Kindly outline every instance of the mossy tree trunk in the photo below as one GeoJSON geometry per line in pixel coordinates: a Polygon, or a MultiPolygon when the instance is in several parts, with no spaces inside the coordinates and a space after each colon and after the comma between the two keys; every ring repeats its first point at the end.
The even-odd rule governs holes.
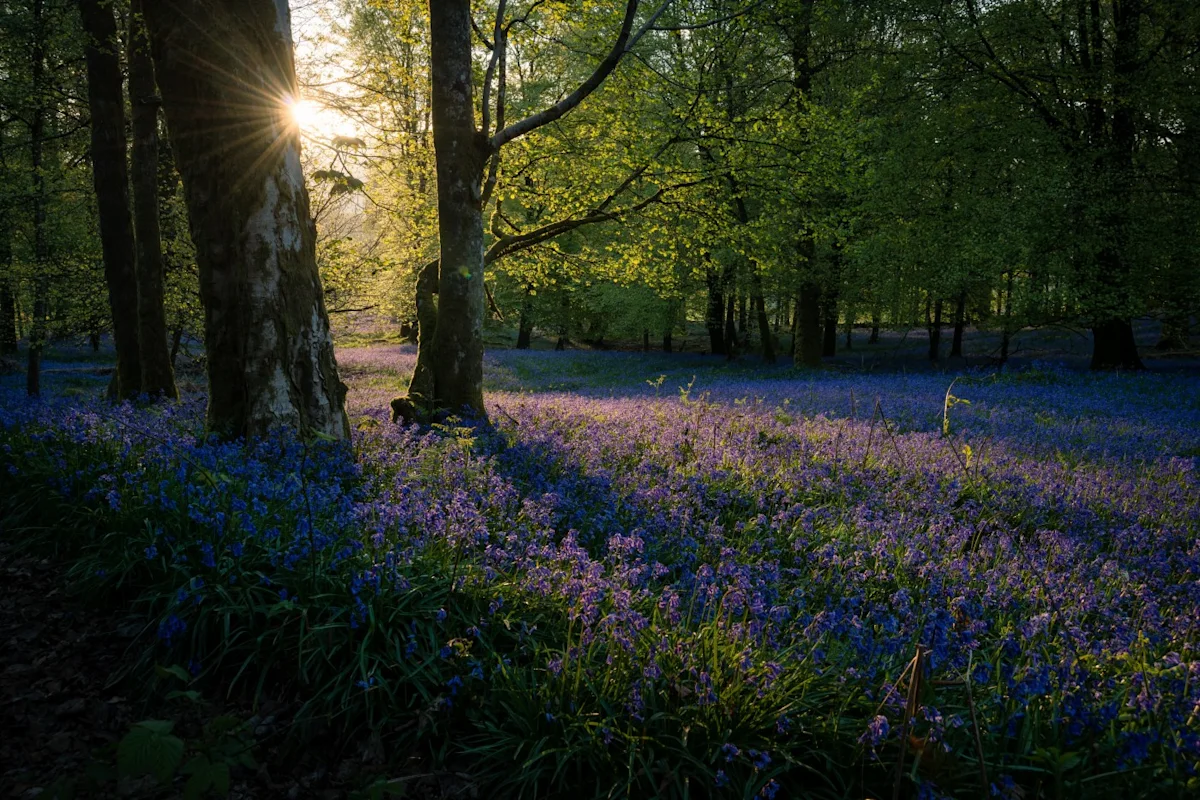
{"type": "Polygon", "coordinates": [[[349,428],[344,409],[345,386],[339,379],[315,256],[315,230],[301,168],[299,132],[290,117],[288,103],[298,98],[288,5],[280,0],[155,0],[144,7],[172,150],[182,177],[205,312],[205,339],[209,392],[208,421],[210,429],[225,437],[256,437],[279,425],[337,438],[348,437],[349,428]]]}
{"type": "Polygon", "coordinates": [[[457,411],[467,409],[474,414],[484,414],[482,391],[482,332],[485,308],[484,273],[484,241],[481,197],[483,172],[489,153],[485,139],[477,134],[473,101],[472,32],[469,0],[441,0],[430,4],[432,87],[432,111],[438,190],[440,263],[438,320],[433,340],[434,397],[437,405],[457,411]]]}
{"type": "Polygon", "coordinates": [[[88,81],[88,101],[91,117],[91,152],[94,186],[97,199],[105,276],[112,315],[114,341],[117,353],[114,395],[120,398],[134,397],[143,390],[138,335],[138,287],[135,269],[135,246],[129,194],[129,176],[126,157],[126,119],[117,29],[112,5],[101,0],[78,0],[86,39],[85,53],[88,81]]]}

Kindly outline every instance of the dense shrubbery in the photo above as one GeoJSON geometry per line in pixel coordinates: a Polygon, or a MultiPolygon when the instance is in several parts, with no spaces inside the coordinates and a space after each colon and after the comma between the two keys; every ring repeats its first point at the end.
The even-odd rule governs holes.
{"type": "MultiPolygon", "coordinates": [[[[1170,397],[1197,387],[1186,379],[1072,377],[1044,373],[955,390],[975,403],[949,410],[950,435],[943,435],[941,378],[856,377],[766,381],[708,380],[673,397],[662,381],[608,399],[554,394],[492,394],[494,430],[454,421],[426,430],[386,425],[366,393],[352,446],[275,437],[248,447],[203,441],[201,401],[144,409],[55,400],[32,405],[7,394],[0,416],[0,478],[8,535],[44,535],[72,554],[77,587],[134,604],[157,621],[144,661],[189,663],[202,681],[247,694],[268,686],[295,686],[306,699],[305,726],[370,728],[434,761],[462,764],[493,791],[543,797],[594,786],[600,794],[839,797],[890,789],[903,742],[905,783],[925,796],[981,794],[980,749],[991,790],[1002,797],[1179,795],[1198,786],[1200,665],[1195,649],[1200,606],[1200,478],[1194,458],[1200,409],[1170,397]],[[906,671],[920,646],[920,681],[906,671]]],[[[551,371],[607,375],[641,362],[605,356],[560,356],[551,371]]],[[[492,369],[507,381],[545,369],[548,355],[503,357],[492,369]]],[[[341,359],[365,375],[393,356],[364,351],[341,359]]]]}

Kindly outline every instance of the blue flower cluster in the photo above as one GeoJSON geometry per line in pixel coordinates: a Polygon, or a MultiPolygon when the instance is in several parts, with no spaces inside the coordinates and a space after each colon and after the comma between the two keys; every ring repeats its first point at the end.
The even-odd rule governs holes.
{"type": "MultiPolygon", "coordinates": [[[[357,678],[357,689],[373,697],[417,661],[441,670],[439,708],[455,714],[520,668],[538,676],[530,724],[563,736],[584,707],[596,709],[588,730],[597,747],[611,748],[667,708],[681,723],[714,731],[705,753],[713,786],[742,785],[769,799],[786,784],[789,743],[814,734],[816,723],[803,709],[816,681],[851,710],[855,722],[836,731],[867,757],[894,758],[900,730],[939,752],[974,752],[973,714],[989,743],[1010,737],[1032,743],[1027,752],[1100,752],[1096,768],[1131,769],[1153,760],[1186,781],[1200,766],[1195,720],[1200,704],[1200,470],[1189,452],[1200,452],[1200,410],[1173,402],[1179,386],[1136,378],[1058,376],[1040,383],[1000,380],[977,384],[947,430],[942,419],[944,391],[931,378],[830,377],[825,379],[719,382],[683,397],[492,394],[495,428],[363,425],[350,444],[303,443],[283,432],[248,446],[205,440],[197,401],[145,411],[74,402],[5,402],[0,415],[0,480],[39,479],[66,499],[153,521],[129,541],[143,564],[179,581],[157,629],[163,645],[178,646],[201,617],[207,593],[233,586],[294,607],[323,603],[321,620],[367,638],[387,612],[413,602],[414,564],[438,563],[458,596],[482,598],[468,617],[444,597],[401,630],[391,664],[357,678]],[[920,706],[913,715],[904,698],[915,677],[904,671],[919,646],[925,655],[920,706]],[[500,629],[515,643],[503,653],[485,651],[500,629]],[[754,719],[731,732],[728,719],[754,719]]],[[[1020,794],[1007,774],[992,783],[998,797],[1020,794]]]]}

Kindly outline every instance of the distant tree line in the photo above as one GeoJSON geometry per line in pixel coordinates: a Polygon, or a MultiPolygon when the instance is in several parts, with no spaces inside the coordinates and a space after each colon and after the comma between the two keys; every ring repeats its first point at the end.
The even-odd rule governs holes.
{"type": "Polygon", "coordinates": [[[537,330],[563,345],[622,337],[671,351],[688,320],[704,322],[709,352],[731,356],[752,347],[766,359],[817,367],[855,327],[926,327],[931,358],[961,355],[967,325],[999,331],[1001,360],[1014,333],[1025,326],[1067,324],[1091,329],[1093,369],[1141,367],[1131,321],[1149,315],[1161,320],[1162,348],[1185,349],[1200,299],[1200,94],[1197,83],[1200,6],[1188,0],[688,0],[583,4],[531,0],[329,1],[326,52],[337,52],[346,81],[319,81],[308,92],[356,122],[354,136],[300,133],[287,108],[300,94],[287,14],[267,0],[10,0],[0,5],[0,351],[9,356],[24,341],[28,391],[39,392],[40,355],[51,336],[113,336],[118,356],[112,396],[175,397],[174,357],[188,334],[204,339],[212,430],[228,436],[254,434],[281,423],[337,437],[347,432],[328,313],[366,309],[412,331],[419,342],[418,367],[406,401],[411,413],[466,407],[481,415],[484,325],[501,319],[527,348],[537,330]]]}

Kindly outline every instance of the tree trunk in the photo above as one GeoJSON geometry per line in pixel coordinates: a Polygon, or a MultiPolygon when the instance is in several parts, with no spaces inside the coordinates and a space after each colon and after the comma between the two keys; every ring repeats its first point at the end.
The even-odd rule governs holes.
{"type": "Polygon", "coordinates": [[[821,292],[820,285],[813,281],[805,281],[801,285],[799,292],[796,311],[797,319],[796,329],[795,366],[800,367],[819,368],[822,364],[823,341],[820,308],[821,292]]]}
{"type": "Polygon", "coordinates": [[[1091,365],[1092,370],[1117,369],[1144,369],[1140,359],[1131,322],[1124,320],[1111,320],[1093,326],[1093,355],[1091,365]]]}
{"type": "Polygon", "coordinates": [[[745,294],[739,292],[737,302],[737,313],[738,319],[737,330],[740,336],[745,337],[748,333],[748,318],[747,299],[745,294]]]}
{"type": "Polygon", "coordinates": [[[562,298],[560,313],[559,335],[555,347],[555,351],[564,351],[569,343],[570,321],[570,295],[564,291],[562,298]]]}
{"type": "Polygon", "coordinates": [[[523,305],[520,314],[516,348],[522,350],[530,349],[533,327],[532,320],[528,306],[528,300],[523,305]]]}
{"type": "Polygon", "coordinates": [[[16,354],[18,342],[16,320],[15,286],[11,276],[12,260],[11,231],[9,219],[0,217],[0,355],[16,354]]]}
{"type": "Polygon", "coordinates": [[[723,318],[725,303],[721,276],[714,266],[710,264],[706,273],[706,283],[708,291],[708,300],[706,314],[706,326],[710,340],[710,352],[714,355],[726,355],[723,318]]]}
{"type": "Polygon", "coordinates": [[[1000,365],[1006,364],[1008,360],[1011,336],[1012,303],[1013,289],[1013,274],[1010,270],[1006,277],[1006,286],[999,299],[1003,303],[1002,322],[1002,333],[1000,357],[1000,365]]]}
{"type": "Polygon", "coordinates": [[[672,354],[673,350],[672,331],[669,328],[663,332],[663,352],[672,354]]]}
{"type": "Polygon", "coordinates": [[[417,360],[408,389],[408,396],[411,402],[424,407],[432,405],[435,394],[434,350],[432,345],[438,323],[438,303],[436,299],[439,289],[439,262],[435,260],[426,264],[418,273],[415,296],[416,311],[417,315],[418,349],[417,360]]]}
{"type": "Polygon", "coordinates": [[[176,327],[172,333],[170,350],[169,355],[172,367],[174,369],[181,347],[182,340],[184,332],[184,326],[181,324],[176,327]]]}
{"type": "Polygon", "coordinates": [[[113,323],[113,337],[117,352],[116,397],[123,399],[136,396],[143,389],[138,336],[139,309],[133,226],[130,211],[124,104],[116,22],[111,4],[96,0],[79,0],[82,22],[87,36],[85,49],[89,106],[91,115],[91,150],[94,186],[98,204],[100,232],[105,274],[113,323]]]}
{"type": "Polygon", "coordinates": [[[33,230],[34,295],[27,356],[26,381],[27,395],[37,397],[40,393],[40,372],[41,354],[46,338],[46,320],[49,292],[49,277],[46,273],[49,253],[46,225],[47,221],[45,175],[43,169],[44,145],[47,110],[45,106],[44,78],[46,57],[46,32],[44,22],[44,0],[32,0],[33,44],[31,55],[31,83],[35,98],[30,126],[30,162],[33,186],[31,201],[33,230]]]}
{"type": "Polygon", "coordinates": [[[963,339],[965,324],[965,316],[966,296],[965,292],[959,295],[956,304],[954,320],[954,328],[952,344],[952,349],[950,355],[951,358],[961,358],[963,355],[963,339]]]}
{"type": "Polygon", "coordinates": [[[476,131],[473,93],[471,5],[469,0],[440,0],[430,4],[432,91],[431,99],[437,177],[440,248],[439,318],[434,340],[435,403],[439,406],[485,418],[482,388],[482,332],[485,306],[484,277],[484,243],[481,198],[481,186],[487,155],[486,144],[476,131]]]}
{"type": "Polygon", "coordinates": [[[737,357],[739,353],[736,323],[736,302],[734,294],[728,294],[726,302],[724,337],[725,354],[728,361],[737,357]]]}
{"type": "MultiPolygon", "coordinates": [[[[1105,125],[1105,110],[1100,87],[1092,101],[1093,114],[1090,135],[1095,154],[1093,168],[1098,174],[1098,187],[1103,194],[1095,199],[1102,210],[1103,243],[1096,259],[1096,279],[1089,302],[1093,325],[1093,352],[1090,369],[1144,369],[1136,345],[1130,320],[1133,307],[1133,238],[1130,230],[1131,188],[1134,180],[1133,167],[1137,141],[1137,109],[1134,95],[1136,72],[1141,68],[1138,50],[1141,9],[1140,4],[1113,2],[1113,33],[1110,125],[1105,125]]],[[[1103,49],[1099,3],[1092,2],[1092,61],[1098,77],[1103,49]]]]}
{"type": "Polygon", "coordinates": [[[822,356],[827,357],[832,357],[836,355],[838,317],[837,297],[836,293],[826,293],[826,300],[823,304],[823,317],[824,325],[822,347],[822,356]]]}
{"type": "Polygon", "coordinates": [[[205,341],[209,391],[208,428],[224,437],[257,437],[280,425],[337,438],[350,435],[344,404],[346,388],[338,376],[330,330],[315,259],[315,230],[301,168],[299,133],[286,104],[298,96],[292,50],[290,15],[286,3],[263,0],[154,0],[144,8],[174,156],[183,180],[205,311],[205,341]]]}
{"type": "Polygon", "coordinates": [[[942,323],[943,303],[942,299],[937,299],[933,304],[933,316],[931,320],[928,320],[929,308],[929,301],[927,300],[926,314],[927,314],[929,337],[929,347],[928,354],[930,362],[937,363],[940,361],[940,343],[942,323]]]}
{"type": "Polygon", "coordinates": [[[178,398],[168,346],[163,291],[163,268],[159,222],[158,189],[158,101],[152,60],[142,14],[143,0],[133,0],[131,7],[128,58],[132,132],[131,171],[134,216],[133,220],[137,252],[136,258],[138,343],[141,374],[141,391],[152,397],[160,396],[172,399],[178,398]]]}
{"type": "Polygon", "coordinates": [[[871,329],[868,344],[877,344],[879,340],[879,336],[881,323],[881,311],[878,302],[872,306],[871,329]]]}
{"type": "Polygon", "coordinates": [[[775,345],[764,297],[761,288],[761,282],[756,269],[754,273],[755,291],[752,301],[756,313],[761,343],[763,361],[768,364],[774,364],[776,360],[775,345]]]}

